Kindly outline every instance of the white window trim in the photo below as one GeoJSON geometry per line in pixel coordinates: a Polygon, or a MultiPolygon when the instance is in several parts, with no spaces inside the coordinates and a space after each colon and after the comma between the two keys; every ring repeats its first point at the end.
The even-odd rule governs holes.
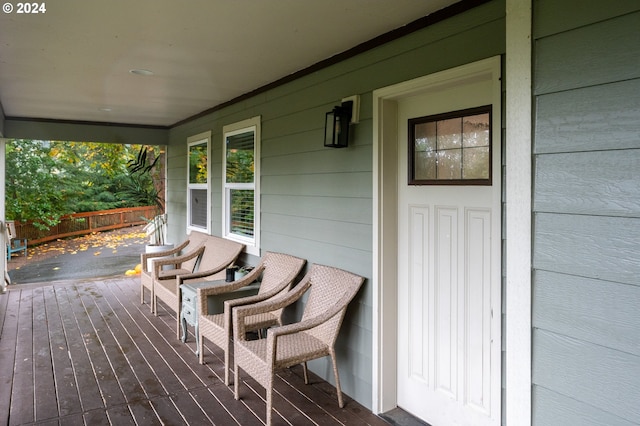
{"type": "Polygon", "coordinates": [[[187,208],[186,223],[188,232],[196,230],[195,231],[205,232],[210,235],[211,231],[211,148],[211,131],[207,131],[187,138],[187,168],[186,172],[187,188],[187,208]],[[207,184],[193,184],[189,183],[189,173],[190,169],[189,158],[189,153],[191,146],[202,144],[206,142],[207,148],[207,184]],[[206,228],[191,225],[191,203],[190,190],[193,189],[207,189],[207,209],[206,228]]]}
{"type": "Polygon", "coordinates": [[[260,257],[260,211],[260,186],[261,130],[261,116],[257,116],[245,120],[227,125],[223,127],[222,168],[222,223],[223,237],[232,240],[245,244],[247,253],[260,257]],[[226,137],[245,132],[248,130],[254,130],[255,134],[254,151],[254,184],[240,183],[226,184],[226,137]],[[254,189],[254,238],[245,238],[229,233],[228,202],[230,189],[254,189]]]}

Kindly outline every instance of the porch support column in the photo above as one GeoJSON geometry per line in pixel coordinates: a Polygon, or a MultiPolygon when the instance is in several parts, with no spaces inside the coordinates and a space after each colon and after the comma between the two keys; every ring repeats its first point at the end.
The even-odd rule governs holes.
{"type": "Polygon", "coordinates": [[[7,274],[6,249],[7,250],[5,238],[4,226],[5,216],[5,167],[6,145],[6,139],[2,138],[0,134],[0,221],[2,221],[0,228],[0,255],[2,255],[2,259],[0,262],[0,274],[2,277],[0,283],[0,293],[4,293],[5,289],[5,278],[7,274]]]}
{"type": "Polygon", "coordinates": [[[532,299],[531,294],[532,212],[531,208],[532,190],[532,100],[531,94],[532,70],[532,46],[531,37],[532,9],[531,0],[506,0],[506,227],[506,418],[504,424],[511,426],[530,426],[532,422],[531,379],[532,370],[531,355],[531,315],[532,299]]]}

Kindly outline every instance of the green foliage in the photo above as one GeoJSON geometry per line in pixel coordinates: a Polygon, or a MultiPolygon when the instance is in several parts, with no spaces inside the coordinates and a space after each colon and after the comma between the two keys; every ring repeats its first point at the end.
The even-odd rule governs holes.
{"type": "Polygon", "coordinates": [[[36,227],[45,229],[56,224],[64,210],[64,195],[60,190],[59,185],[63,178],[51,154],[50,144],[43,142],[35,142],[24,140],[16,140],[7,144],[6,151],[6,196],[5,205],[7,217],[21,221],[33,220],[36,227]]]}
{"type": "Polygon", "coordinates": [[[227,150],[226,169],[226,179],[228,183],[242,183],[253,182],[254,178],[254,155],[253,148],[249,149],[233,149],[227,150]]]}
{"type": "Polygon", "coordinates": [[[207,183],[207,144],[194,145],[189,148],[189,183],[194,184],[207,183]]]}
{"type": "Polygon", "coordinates": [[[130,207],[143,205],[145,206],[152,205],[161,208],[161,197],[154,185],[152,177],[146,173],[142,175],[132,175],[128,176],[121,189],[118,193],[121,199],[126,200],[126,207],[130,207]]]}
{"type": "Polygon", "coordinates": [[[158,209],[158,215],[164,211],[164,200],[162,196],[164,189],[164,183],[162,179],[159,160],[162,154],[156,147],[150,146],[141,146],[135,159],[130,159],[126,165],[128,179],[124,184],[120,193],[123,199],[129,200],[137,205],[155,205],[158,209]]]}
{"type": "Polygon", "coordinates": [[[153,199],[158,197],[152,174],[148,173],[146,178],[136,178],[129,173],[127,162],[136,156],[140,149],[141,145],[130,145],[51,141],[36,141],[19,139],[8,141],[6,148],[6,210],[7,218],[23,221],[32,221],[37,228],[46,229],[58,223],[60,217],[66,214],[126,207],[149,205],[157,205],[153,199]],[[140,193],[153,195],[141,198],[140,193]]]}

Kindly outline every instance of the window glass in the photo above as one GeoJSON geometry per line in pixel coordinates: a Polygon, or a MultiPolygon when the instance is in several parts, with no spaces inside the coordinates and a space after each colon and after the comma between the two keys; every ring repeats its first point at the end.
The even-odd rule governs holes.
{"type": "Polygon", "coordinates": [[[260,117],[254,118],[223,127],[225,148],[224,150],[223,217],[224,237],[244,243],[249,253],[259,255],[259,203],[260,199],[259,190],[259,177],[260,117]]]}
{"type": "Polygon", "coordinates": [[[409,185],[437,184],[491,185],[491,106],[476,108],[431,116],[409,119],[409,185]]]}
{"type": "Polygon", "coordinates": [[[230,136],[227,138],[226,171],[226,178],[228,183],[249,183],[254,181],[254,141],[255,135],[253,131],[248,131],[240,134],[230,136]]]}
{"type": "Polygon", "coordinates": [[[208,155],[211,132],[207,132],[187,138],[188,152],[187,185],[187,229],[194,230],[210,233],[210,195],[209,172],[209,160],[208,155]]]}
{"type": "Polygon", "coordinates": [[[190,146],[189,151],[189,184],[206,184],[208,175],[207,166],[207,142],[201,143],[190,146]]]}

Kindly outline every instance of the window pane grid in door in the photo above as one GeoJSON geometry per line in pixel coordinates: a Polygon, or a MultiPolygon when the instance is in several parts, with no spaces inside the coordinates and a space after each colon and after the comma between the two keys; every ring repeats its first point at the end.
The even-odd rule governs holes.
{"type": "Polygon", "coordinates": [[[409,185],[438,184],[491,185],[491,106],[476,108],[432,116],[409,119],[409,185]]]}

